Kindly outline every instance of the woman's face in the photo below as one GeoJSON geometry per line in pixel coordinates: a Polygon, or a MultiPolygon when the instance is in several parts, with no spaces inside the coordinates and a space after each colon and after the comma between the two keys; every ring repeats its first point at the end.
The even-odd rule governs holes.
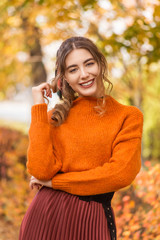
{"type": "Polygon", "coordinates": [[[67,55],[65,63],[66,63],[65,74],[65,78],[68,83],[73,90],[79,94],[79,96],[83,96],[100,97],[103,95],[104,90],[104,86],[102,80],[101,78],[100,80],[99,72],[100,70],[98,65],[89,51],[85,49],[75,49],[67,55]]]}

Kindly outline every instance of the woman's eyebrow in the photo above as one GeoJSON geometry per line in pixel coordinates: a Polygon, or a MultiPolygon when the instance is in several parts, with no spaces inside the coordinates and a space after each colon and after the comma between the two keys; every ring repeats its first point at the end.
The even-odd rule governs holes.
{"type": "MultiPolygon", "coordinates": [[[[75,64],[71,65],[70,65],[65,69],[68,70],[70,68],[78,66],[75,64]]],[[[90,59],[86,59],[84,62],[84,64],[88,62],[89,61],[94,60],[94,58],[88,58],[90,59]]]]}
{"type": "Polygon", "coordinates": [[[68,70],[70,68],[75,67],[78,65],[74,64],[69,66],[65,69],[68,70]]]}
{"type": "Polygon", "coordinates": [[[86,60],[83,62],[85,63],[89,61],[94,60],[94,58],[90,58],[86,60]]]}

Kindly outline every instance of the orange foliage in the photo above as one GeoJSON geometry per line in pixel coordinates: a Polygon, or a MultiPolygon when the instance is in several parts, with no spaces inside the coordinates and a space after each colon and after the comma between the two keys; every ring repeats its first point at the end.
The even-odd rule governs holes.
{"type": "Polygon", "coordinates": [[[25,168],[26,160],[26,154],[28,143],[28,137],[24,135],[20,132],[13,130],[4,128],[0,128],[0,187],[0,215],[5,217],[6,221],[12,221],[15,225],[19,225],[26,210],[33,196],[33,192],[30,191],[28,181],[29,183],[29,177],[26,171],[26,166],[25,168]]]}
{"type": "Polygon", "coordinates": [[[160,240],[160,165],[158,162],[156,165],[152,166],[150,161],[146,161],[145,166],[138,175],[133,183],[130,187],[117,192],[114,198],[113,203],[116,215],[116,219],[118,235],[118,239],[128,240],[132,239],[133,240],[141,239],[146,240],[160,240]]]}
{"type": "MultiPolygon", "coordinates": [[[[117,230],[118,240],[136,240],[140,239],[147,240],[160,240],[160,165],[158,164],[152,166],[150,161],[146,161],[145,166],[138,175],[133,184],[129,187],[117,192],[114,197],[113,202],[113,206],[116,216],[117,230]]],[[[0,128],[0,178],[1,182],[0,189],[0,216],[13,223],[14,225],[19,226],[26,211],[35,193],[29,189],[29,177],[26,171],[26,154],[28,143],[28,137],[20,132],[4,128],[0,128]]]]}

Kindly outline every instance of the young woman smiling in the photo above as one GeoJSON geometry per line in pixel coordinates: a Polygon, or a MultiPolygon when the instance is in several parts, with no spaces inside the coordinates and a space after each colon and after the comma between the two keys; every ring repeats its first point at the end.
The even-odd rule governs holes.
{"type": "Polygon", "coordinates": [[[107,63],[105,58],[92,41],[83,37],[72,37],[63,42],[57,53],[56,70],[56,76],[51,85],[44,83],[32,88],[34,104],[32,107],[32,118],[29,133],[29,140],[27,168],[31,176],[31,187],[40,187],[40,188],[28,209],[23,219],[20,231],[19,240],[102,240],[116,240],[116,227],[114,215],[111,205],[111,199],[116,191],[131,184],[139,171],[141,166],[141,144],[143,120],[143,116],[138,108],[131,106],[126,106],[119,103],[109,95],[112,85],[107,76],[107,63]],[[58,104],[56,104],[53,110],[47,112],[47,105],[44,100],[44,89],[48,97],[52,97],[52,91],[58,93],[62,101],[58,104]],[[105,90],[104,82],[108,83],[109,89],[105,90]]]}

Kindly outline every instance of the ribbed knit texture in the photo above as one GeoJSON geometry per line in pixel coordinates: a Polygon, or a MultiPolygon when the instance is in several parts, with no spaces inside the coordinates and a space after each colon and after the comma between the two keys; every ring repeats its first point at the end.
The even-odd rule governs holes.
{"type": "Polygon", "coordinates": [[[52,184],[54,189],[58,189],[72,194],[81,195],[92,195],[105,193],[115,191],[127,186],[133,181],[140,169],[141,165],[141,140],[142,134],[143,116],[141,112],[138,108],[131,106],[124,106],[111,97],[106,96],[106,105],[107,111],[102,118],[95,112],[94,107],[97,103],[96,98],[90,97],[80,97],[74,101],[74,103],[65,122],[60,127],[54,127],[51,123],[52,110],[48,114],[48,123],[46,120],[47,108],[46,104],[33,105],[32,110],[32,120],[29,133],[30,143],[28,151],[28,161],[27,165],[29,173],[39,179],[46,180],[52,179],[52,184]]]}

